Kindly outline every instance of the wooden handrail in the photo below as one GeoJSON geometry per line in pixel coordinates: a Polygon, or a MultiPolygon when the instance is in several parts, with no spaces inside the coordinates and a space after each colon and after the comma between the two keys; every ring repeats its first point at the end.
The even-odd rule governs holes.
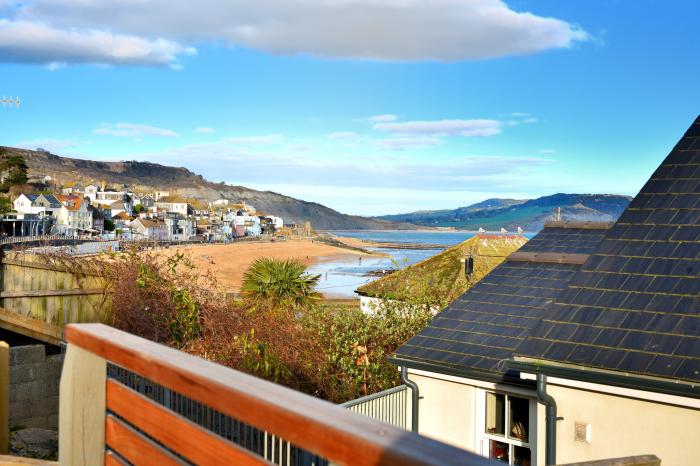
{"type": "MultiPolygon", "coordinates": [[[[93,355],[122,367],[249,425],[268,432],[338,464],[387,465],[453,465],[484,466],[495,464],[484,458],[446,444],[378,422],[330,403],[257,378],[101,324],[71,324],[66,327],[65,336],[69,350],[73,345],[93,355]]],[[[107,391],[119,390],[109,383],[107,391]]]]}

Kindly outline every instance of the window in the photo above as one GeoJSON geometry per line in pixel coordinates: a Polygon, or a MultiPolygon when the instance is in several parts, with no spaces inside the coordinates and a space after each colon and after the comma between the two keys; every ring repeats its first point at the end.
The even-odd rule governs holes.
{"type": "Polygon", "coordinates": [[[481,447],[483,455],[510,465],[531,466],[533,458],[531,452],[531,433],[534,433],[534,424],[536,409],[535,402],[527,398],[500,393],[490,392],[484,392],[483,424],[477,428],[481,433],[481,447]]]}

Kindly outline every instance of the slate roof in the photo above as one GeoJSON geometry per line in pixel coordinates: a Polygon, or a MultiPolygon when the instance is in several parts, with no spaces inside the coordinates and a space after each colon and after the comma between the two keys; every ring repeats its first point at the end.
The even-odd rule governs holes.
{"type": "MultiPolygon", "coordinates": [[[[507,375],[498,362],[512,357],[514,349],[519,346],[541,319],[543,310],[549,304],[563,291],[579,269],[580,265],[566,263],[540,262],[533,260],[506,260],[434,318],[422,331],[399,348],[392,360],[396,364],[422,368],[437,372],[472,375],[486,380],[501,380],[507,375]]],[[[543,230],[519,249],[518,253],[536,253],[585,254],[591,252],[602,238],[604,230],[545,226],[543,230]]]]}
{"type": "MultiPolygon", "coordinates": [[[[546,252],[574,254],[589,254],[593,252],[605,235],[606,231],[602,224],[598,224],[590,222],[581,222],[581,227],[549,227],[544,229],[519,250],[521,252],[546,252]],[[585,225],[597,226],[599,228],[589,228],[583,227],[585,225]]],[[[578,223],[571,222],[573,226],[578,223]]]]}
{"type": "Polygon", "coordinates": [[[608,232],[567,288],[547,310],[541,323],[533,329],[531,336],[515,352],[521,356],[682,381],[700,382],[700,119],[699,117],[655,172],[616,223],[608,232]]]}
{"type": "Polygon", "coordinates": [[[43,194],[42,196],[53,206],[59,207],[61,206],[61,202],[55,195],[51,194],[43,194]]]}

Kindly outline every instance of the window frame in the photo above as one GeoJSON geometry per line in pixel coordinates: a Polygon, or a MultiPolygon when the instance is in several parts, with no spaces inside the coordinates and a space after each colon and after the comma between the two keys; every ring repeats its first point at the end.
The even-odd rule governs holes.
{"type": "Polygon", "coordinates": [[[476,447],[477,453],[488,458],[490,453],[490,440],[508,444],[509,461],[507,464],[512,465],[514,458],[514,447],[521,447],[530,449],[530,461],[532,466],[537,465],[537,400],[531,396],[502,390],[478,388],[476,394],[476,412],[475,421],[476,447]],[[529,405],[528,418],[528,438],[527,442],[508,436],[511,429],[510,402],[511,397],[527,400],[529,405]],[[486,432],[487,393],[505,395],[504,414],[504,435],[493,434],[486,432]]]}

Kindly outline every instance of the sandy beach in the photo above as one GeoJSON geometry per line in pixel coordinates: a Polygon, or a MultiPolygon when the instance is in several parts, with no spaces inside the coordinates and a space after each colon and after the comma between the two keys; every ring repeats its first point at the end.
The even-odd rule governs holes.
{"type": "Polygon", "coordinates": [[[213,271],[218,281],[218,285],[228,291],[235,292],[239,291],[244,273],[252,262],[259,257],[271,257],[279,259],[298,259],[308,265],[324,262],[355,258],[359,256],[368,256],[368,254],[324,244],[307,239],[293,239],[288,241],[270,242],[246,242],[227,244],[210,244],[180,246],[159,250],[157,254],[171,254],[175,251],[185,250],[189,252],[194,263],[199,267],[213,271]]]}
{"type": "Polygon", "coordinates": [[[364,248],[376,246],[377,243],[373,241],[360,239],[351,237],[338,236],[334,236],[334,239],[338,240],[338,241],[351,247],[364,248]]]}

